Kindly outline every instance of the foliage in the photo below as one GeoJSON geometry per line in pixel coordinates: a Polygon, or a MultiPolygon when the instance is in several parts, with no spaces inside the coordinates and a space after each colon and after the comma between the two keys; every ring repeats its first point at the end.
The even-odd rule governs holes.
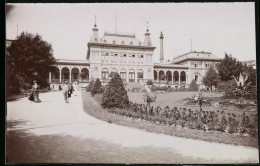
{"type": "Polygon", "coordinates": [[[198,91],[198,86],[195,80],[193,79],[191,83],[190,84],[188,89],[190,90],[188,91],[198,91]]]}
{"type": "Polygon", "coordinates": [[[86,77],[86,73],[84,72],[82,72],[78,75],[82,78],[85,78],[86,77]]]}
{"type": "Polygon", "coordinates": [[[97,78],[92,87],[91,91],[91,95],[94,96],[96,94],[101,93],[101,89],[102,85],[99,79],[100,78],[97,78]]]}
{"type": "Polygon", "coordinates": [[[233,57],[230,55],[225,54],[225,56],[220,62],[217,66],[217,67],[219,74],[221,80],[226,82],[232,79],[232,76],[238,77],[241,71],[243,71],[244,67],[245,67],[242,63],[238,61],[233,57]]]}
{"type": "Polygon", "coordinates": [[[90,84],[86,87],[86,91],[90,92],[93,86],[94,82],[94,80],[92,80],[88,83],[90,84]]]}
{"type": "Polygon", "coordinates": [[[145,83],[148,85],[153,85],[153,81],[149,80],[145,83]]]}
{"type": "Polygon", "coordinates": [[[127,92],[124,87],[122,80],[119,75],[118,73],[114,73],[109,83],[108,84],[106,89],[104,93],[103,93],[101,106],[104,108],[124,108],[129,105],[129,100],[127,94],[127,92]]]}
{"type": "MultiPolygon", "coordinates": [[[[49,72],[54,70],[54,65],[56,61],[53,56],[53,52],[51,44],[43,40],[38,34],[34,35],[30,33],[23,33],[15,39],[7,49],[8,54],[7,57],[7,65],[13,69],[13,73],[19,80],[19,84],[20,88],[28,84],[32,84],[32,80],[37,80],[37,82],[41,87],[45,87],[49,86],[47,81],[49,76],[49,72]]],[[[6,78],[9,79],[11,78],[6,78]]]]}
{"type": "Polygon", "coordinates": [[[212,91],[212,86],[215,86],[216,88],[218,81],[219,83],[219,77],[217,73],[214,69],[212,65],[211,65],[207,72],[206,73],[206,74],[202,81],[204,85],[209,86],[212,91]]]}
{"type": "Polygon", "coordinates": [[[153,102],[157,101],[156,100],[156,96],[154,93],[153,95],[150,93],[151,94],[145,93],[143,97],[144,97],[144,100],[148,105],[150,108],[150,103],[153,102]]]}

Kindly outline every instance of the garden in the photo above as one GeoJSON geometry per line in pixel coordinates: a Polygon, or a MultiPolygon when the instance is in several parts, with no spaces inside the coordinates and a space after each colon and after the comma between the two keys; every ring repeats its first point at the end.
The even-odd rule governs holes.
{"type": "MultiPolygon", "coordinates": [[[[186,91],[184,92],[179,91],[175,92],[155,93],[157,92],[147,93],[130,93],[126,91],[119,74],[115,73],[111,75],[110,81],[106,87],[103,87],[98,79],[96,81],[92,81],[86,90],[90,92],[95,104],[96,109],[92,110],[91,114],[98,118],[109,122],[127,126],[132,126],[149,131],[190,138],[200,139],[208,141],[258,147],[258,120],[256,100],[250,99],[246,99],[245,96],[240,96],[232,99],[227,97],[228,93],[218,93],[186,91]],[[233,102],[233,106],[229,104],[233,102]]],[[[83,94],[83,99],[86,94],[83,94]]],[[[85,99],[82,101],[86,103],[85,99]]]]}

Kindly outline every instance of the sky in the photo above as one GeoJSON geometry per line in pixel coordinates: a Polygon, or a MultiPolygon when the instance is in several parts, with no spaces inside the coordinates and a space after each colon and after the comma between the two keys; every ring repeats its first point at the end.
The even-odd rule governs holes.
{"type": "Polygon", "coordinates": [[[144,41],[144,35],[148,24],[151,35],[152,44],[156,47],[153,58],[154,62],[159,62],[160,52],[160,32],[164,33],[164,59],[171,59],[176,56],[192,51],[200,51],[211,52],[220,58],[224,57],[225,53],[230,54],[240,61],[256,59],[255,18],[254,2],[240,2],[238,3],[94,3],[76,4],[78,3],[44,4],[10,4],[14,6],[7,16],[6,21],[6,39],[15,39],[22,31],[41,35],[44,40],[52,44],[54,57],[58,59],[85,60],[87,52],[87,44],[90,40],[95,21],[95,15],[100,38],[103,36],[105,31],[115,31],[116,27],[118,32],[134,33],[139,40],[144,41]]]}

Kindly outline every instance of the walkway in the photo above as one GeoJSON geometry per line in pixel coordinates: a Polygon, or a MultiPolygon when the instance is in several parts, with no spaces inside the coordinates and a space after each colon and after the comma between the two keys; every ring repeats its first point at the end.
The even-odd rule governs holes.
{"type": "Polygon", "coordinates": [[[88,115],[83,111],[81,95],[77,96],[72,96],[70,103],[65,103],[61,92],[51,92],[49,93],[40,94],[41,103],[34,103],[24,98],[7,103],[7,153],[8,163],[99,163],[247,163],[258,162],[258,150],[254,148],[220,144],[175,137],[161,134],[156,134],[112,124],[98,120],[88,115]]]}

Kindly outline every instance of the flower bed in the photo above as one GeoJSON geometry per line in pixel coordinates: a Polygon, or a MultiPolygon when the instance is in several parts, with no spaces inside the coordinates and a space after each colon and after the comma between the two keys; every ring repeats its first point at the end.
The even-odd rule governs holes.
{"type": "Polygon", "coordinates": [[[198,110],[193,111],[190,109],[183,108],[179,108],[175,107],[171,109],[168,106],[163,109],[159,107],[147,109],[149,108],[143,104],[130,103],[129,107],[125,109],[117,109],[119,108],[108,109],[109,112],[115,114],[128,117],[145,120],[158,124],[173,126],[179,126],[190,129],[194,129],[208,131],[217,131],[225,133],[234,134],[249,135],[252,137],[257,137],[258,133],[258,119],[257,115],[253,114],[232,114],[228,113],[227,115],[224,111],[196,111],[198,110]]]}

